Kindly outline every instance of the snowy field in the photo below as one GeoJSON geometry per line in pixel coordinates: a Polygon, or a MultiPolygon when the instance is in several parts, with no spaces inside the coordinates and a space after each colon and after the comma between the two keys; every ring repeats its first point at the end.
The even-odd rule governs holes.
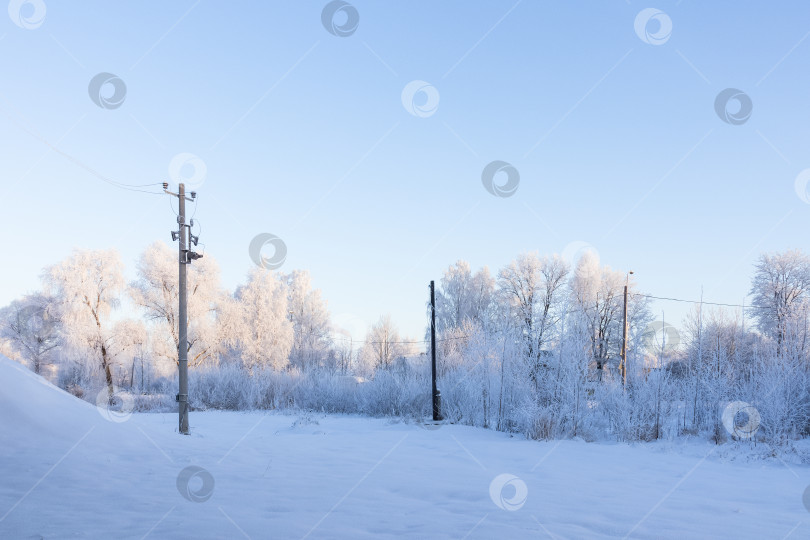
{"type": "Polygon", "coordinates": [[[728,459],[728,448],[705,443],[636,445],[530,441],[483,429],[446,425],[431,430],[418,425],[355,417],[217,412],[191,412],[192,436],[176,434],[176,414],[136,414],[110,422],[97,408],[59,390],[16,363],[0,357],[0,538],[611,538],[810,538],[810,516],[801,498],[810,481],[809,466],[771,460],[728,459]]]}

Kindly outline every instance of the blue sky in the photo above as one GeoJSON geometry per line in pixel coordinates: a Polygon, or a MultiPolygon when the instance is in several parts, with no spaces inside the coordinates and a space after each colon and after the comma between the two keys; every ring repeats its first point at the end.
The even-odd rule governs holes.
{"type": "MultiPolygon", "coordinates": [[[[108,178],[131,185],[166,181],[173,156],[190,152],[206,163],[196,213],[206,254],[219,260],[225,287],[234,288],[252,266],[247,247],[255,235],[268,232],[283,238],[289,252],[282,270],[308,269],[338,318],[369,323],[390,312],[404,334],[422,337],[427,284],[458,258],[495,272],[521,252],[562,253],[572,242],[586,242],[613,268],[635,271],[640,288],[652,295],[696,299],[740,304],[747,293],[754,261],[760,252],[805,247],[810,209],[793,188],[798,174],[810,167],[808,78],[810,3],[665,1],[652,4],[620,0],[593,2],[351,2],[360,17],[356,32],[342,38],[328,33],[320,19],[326,2],[63,2],[45,0],[46,13],[40,26],[26,30],[7,17],[0,19],[0,151],[3,257],[0,305],[38,287],[40,270],[78,248],[118,248],[132,278],[138,254],[155,239],[168,240],[174,219],[167,197],[121,190],[106,184],[30,134],[29,130],[108,178]],[[512,197],[494,197],[482,187],[481,170],[494,159],[508,162],[520,172],[520,186],[512,197]],[[101,71],[114,74],[126,83],[125,102],[115,110],[98,107],[87,93],[90,80],[101,71]],[[740,88],[754,104],[750,118],[739,126],[723,122],[715,111],[715,97],[726,88],[740,88]],[[438,107],[424,118],[410,114],[403,105],[401,91],[413,80],[427,81],[439,95],[438,107]],[[638,13],[653,6],[673,23],[670,37],[658,45],[643,41],[633,27],[638,13]]],[[[689,306],[660,301],[654,309],[676,324],[689,306]]],[[[22,16],[37,22],[34,5],[27,5],[22,16]]],[[[645,28],[655,37],[659,24],[653,19],[645,28]]]]}

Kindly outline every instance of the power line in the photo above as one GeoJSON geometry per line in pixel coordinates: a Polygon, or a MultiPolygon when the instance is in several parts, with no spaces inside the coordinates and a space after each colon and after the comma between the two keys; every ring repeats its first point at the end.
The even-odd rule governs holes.
{"type": "MultiPolygon", "coordinates": [[[[748,305],[712,302],[696,300],[696,301],[671,297],[663,297],[639,293],[628,293],[633,296],[649,298],[659,300],[672,301],[688,303],[730,307],[762,309],[770,309],[766,306],[748,305]]],[[[430,341],[429,339],[422,340],[402,341],[375,341],[357,340],[341,336],[332,336],[333,341],[355,342],[374,345],[389,344],[427,345],[430,341]]],[[[470,335],[461,335],[435,339],[438,342],[450,341],[470,338],[470,335]]],[[[577,309],[571,309],[569,313],[577,312],[577,309]]]]}
{"type": "Polygon", "coordinates": [[[179,216],[178,212],[174,210],[174,208],[172,204],[172,199],[170,198],[168,199],[170,207],[170,208],[177,218],[179,216]]]}
{"type": "Polygon", "coordinates": [[[748,305],[712,302],[696,300],[690,300],[667,297],[660,297],[646,294],[636,293],[631,293],[635,296],[644,297],[660,300],[674,301],[697,304],[701,304],[731,307],[749,308],[760,309],[770,309],[766,306],[748,305]]]}
{"type": "MultiPolygon", "coordinates": [[[[426,344],[430,342],[429,339],[417,341],[377,341],[355,340],[350,338],[339,336],[335,336],[331,338],[336,341],[353,342],[378,345],[379,344],[426,344]]],[[[436,339],[437,342],[457,340],[470,338],[472,336],[466,335],[461,336],[456,336],[436,339]]]]}
{"type": "Polygon", "coordinates": [[[140,188],[163,185],[160,183],[136,184],[129,184],[116,181],[107,177],[73,156],[62,150],[34,131],[18,121],[10,115],[4,110],[8,118],[13,123],[57,153],[61,155],[81,168],[87,171],[101,180],[113,186],[125,190],[158,195],[163,195],[163,192],[148,191],[140,188]]]}

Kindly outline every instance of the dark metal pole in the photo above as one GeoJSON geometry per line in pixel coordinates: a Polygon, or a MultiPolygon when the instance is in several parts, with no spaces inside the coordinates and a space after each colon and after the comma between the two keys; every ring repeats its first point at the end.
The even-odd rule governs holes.
{"type": "Polygon", "coordinates": [[[435,288],[434,281],[431,279],[430,286],[431,318],[431,358],[432,380],[432,406],[433,420],[438,421],[442,420],[441,409],[441,398],[439,390],[437,388],[437,375],[436,352],[436,335],[435,312],[435,288]]]}
{"type": "Polygon", "coordinates": [[[187,315],[187,270],[186,266],[188,262],[187,254],[188,250],[185,221],[185,184],[179,183],[179,213],[178,217],[179,231],[179,329],[178,333],[179,393],[178,397],[179,411],[179,432],[187,435],[189,431],[188,420],[188,395],[187,356],[188,350],[187,327],[188,320],[187,315]]]}
{"type": "Polygon", "coordinates": [[[627,381],[627,334],[628,330],[627,323],[627,312],[628,290],[628,286],[627,283],[624,287],[623,319],[623,329],[621,355],[622,367],[621,371],[623,382],[623,386],[626,387],[627,381]]]}

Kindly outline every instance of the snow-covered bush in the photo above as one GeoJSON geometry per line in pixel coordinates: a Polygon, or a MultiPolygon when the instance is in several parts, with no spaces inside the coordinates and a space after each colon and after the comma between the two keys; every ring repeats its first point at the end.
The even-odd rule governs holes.
{"type": "MultiPolygon", "coordinates": [[[[755,302],[748,312],[702,308],[699,304],[683,323],[678,345],[649,330],[667,327],[663,320],[652,326],[648,298],[638,292],[629,274],[601,266],[593,255],[584,254],[572,268],[559,257],[522,254],[492,276],[486,267],[474,273],[464,260],[449,266],[436,291],[438,382],[445,421],[524,435],[532,439],[576,438],[643,441],[696,435],[718,443],[733,441],[787,445],[810,432],[810,259],[799,252],[761,256],[750,289],[755,302]],[[623,288],[628,287],[627,381],[621,372],[623,288]],[[740,403],[751,415],[729,419],[740,403]],[[747,422],[745,433],[738,430],[737,422],[747,422]]],[[[245,284],[232,293],[221,288],[216,262],[208,256],[190,269],[189,392],[192,409],[271,410],[358,414],[422,420],[432,416],[430,351],[416,350],[417,342],[401,337],[391,316],[383,316],[371,327],[361,348],[333,341],[327,306],[305,271],[280,275],[264,269],[252,269],[245,284]]],[[[0,311],[0,348],[76,395],[94,403],[99,392],[117,387],[134,397],[136,411],[168,411],[176,409],[177,377],[176,254],[160,242],[146,249],[138,264],[138,278],[125,292],[122,263],[115,251],[78,251],[44,271],[45,292],[28,294],[0,311]],[[116,309],[128,300],[140,311],[141,319],[116,309]]]]}

